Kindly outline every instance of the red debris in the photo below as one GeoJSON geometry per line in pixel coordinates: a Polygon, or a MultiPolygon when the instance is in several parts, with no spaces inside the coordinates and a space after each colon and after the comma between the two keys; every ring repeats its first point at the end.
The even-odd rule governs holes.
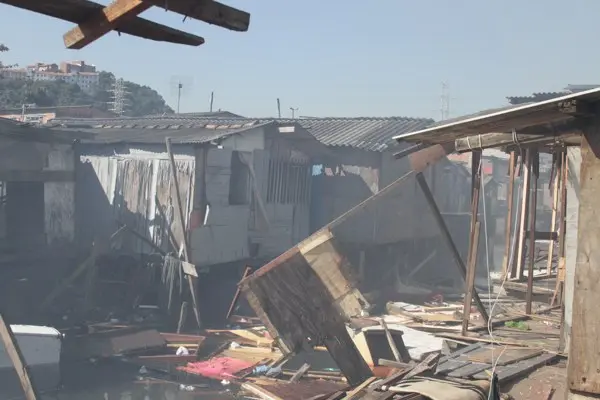
{"type": "Polygon", "coordinates": [[[248,369],[252,368],[255,364],[242,360],[226,357],[218,357],[205,361],[189,363],[183,367],[178,367],[178,370],[184,371],[188,373],[215,379],[228,379],[235,378],[237,374],[248,369]]]}

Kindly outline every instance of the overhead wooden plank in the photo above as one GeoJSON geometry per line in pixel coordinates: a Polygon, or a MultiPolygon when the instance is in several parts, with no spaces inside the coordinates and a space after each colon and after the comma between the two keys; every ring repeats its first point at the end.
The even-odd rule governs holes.
{"type": "Polygon", "coordinates": [[[138,15],[153,6],[151,4],[142,0],[116,0],[97,12],[87,20],[69,31],[63,37],[64,43],[67,48],[74,49],[80,49],[98,39],[117,27],[119,23],[122,23],[138,15]]]}
{"type": "Polygon", "coordinates": [[[158,7],[181,14],[187,17],[199,20],[234,31],[247,31],[250,23],[250,14],[240,10],[223,4],[213,0],[143,0],[158,7]]]}
{"type": "MultiPolygon", "coordinates": [[[[0,0],[1,3],[38,13],[63,20],[78,24],[84,23],[93,13],[101,10],[105,7],[101,4],[86,0],[73,0],[51,1],[29,0],[0,0]]],[[[204,38],[138,17],[135,17],[125,23],[120,25],[116,30],[119,32],[151,40],[194,46],[198,46],[204,43],[204,38]]]]}

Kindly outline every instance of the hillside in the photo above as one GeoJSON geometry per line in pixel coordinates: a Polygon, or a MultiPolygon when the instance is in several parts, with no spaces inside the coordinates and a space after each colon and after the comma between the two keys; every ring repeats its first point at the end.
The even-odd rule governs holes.
{"type": "MultiPolygon", "coordinates": [[[[93,105],[98,108],[104,110],[108,109],[111,96],[110,90],[115,79],[113,74],[109,72],[100,72],[100,80],[99,89],[93,96],[82,91],[79,86],[61,81],[33,81],[6,79],[0,78],[0,108],[19,108],[24,104],[35,104],[40,107],[45,107],[75,105],[93,105]]],[[[127,108],[126,116],[138,116],[165,113],[173,113],[172,109],[167,105],[164,99],[158,92],[147,86],[143,86],[132,82],[124,81],[128,92],[127,99],[127,108]]],[[[6,47],[0,44],[0,52],[8,51],[6,47]]],[[[0,58],[0,68],[2,63],[0,58]]]]}

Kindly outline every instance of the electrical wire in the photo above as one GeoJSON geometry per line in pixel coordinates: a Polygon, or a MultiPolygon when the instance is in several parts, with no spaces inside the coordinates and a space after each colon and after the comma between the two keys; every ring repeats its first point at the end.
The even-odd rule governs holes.
{"type": "MultiPolygon", "coordinates": [[[[494,311],[497,305],[505,284],[508,280],[509,275],[508,271],[504,274],[502,282],[493,304],[491,303],[492,293],[492,288],[489,264],[489,257],[487,243],[488,238],[487,233],[487,215],[485,207],[485,184],[483,184],[482,189],[484,216],[485,237],[486,241],[486,262],[488,277],[488,292],[490,308],[488,323],[487,327],[492,346],[492,368],[490,382],[492,381],[499,361],[506,348],[505,347],[495,360],[494,357],[494,344],[499,346],[500,345],[496,340],[494,336],[492,327],[493,323],[494,311]]],[[[515,220],[513,226],[513,233],[512,237],[516,240],[517,228],[517,223],[521,209],[520,207],[517,213],[515,213],[515,220]]],[[[513,240],[507,265],[508,266],[512,265],[514,259],[515,245],[514,240],[513,240]]],[[[517,193],[517,204],[520,204],[522,194],[522,185],[519,185],[517,193]]],[[[522,171],[523,165],[523,158],[521,155],[520,160],[520,168],[522,171]]],[[[483,176],[483,169],[482,172],[482,181],[484,181],[483,176]]],[[[512,218],[512,215],[507,217],[512,218]]]]}

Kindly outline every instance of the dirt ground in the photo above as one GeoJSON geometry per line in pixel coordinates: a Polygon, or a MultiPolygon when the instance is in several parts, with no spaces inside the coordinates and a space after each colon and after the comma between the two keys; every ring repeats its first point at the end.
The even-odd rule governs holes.
{"type": "Polygon", "coordinates": [[[567,398],[566,393],[566,362],[562,361],[557,364],[543,367],[529,374],[529,376],[506,387],[502,387],[501,392],[510,394],[515,400],[523,400],[527,399],[534,400],[564,400],[567,398]]]}

